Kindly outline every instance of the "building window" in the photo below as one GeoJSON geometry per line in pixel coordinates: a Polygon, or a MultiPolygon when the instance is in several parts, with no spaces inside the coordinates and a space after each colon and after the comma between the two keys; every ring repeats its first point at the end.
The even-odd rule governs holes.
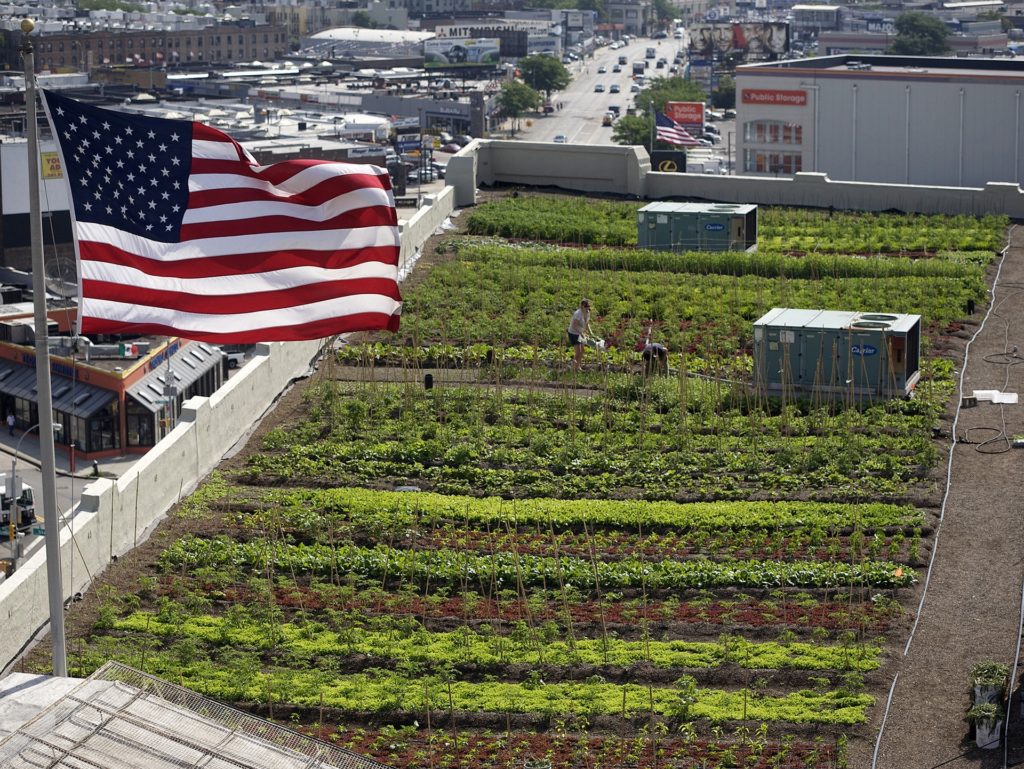
{"type": "Polygon", "coordinates": [[[794,174],[802,171],[802,154],[798,152],[779,152],[756,149],[745,149],[743,163],[743,172],[763,174],[794,174]]]}
{"type": "Polygon", "coordinates": [[[155,415],[147,408],[139,403],[129,396],[126,401],[127,446],[151,446],[155,444],[155,415]]]}
{"type": "Polygon", "coordinates": [[[744,123],[743,129],[744,140],[748,143],[755,144],[785,144],[802,145],[802,125],[782,121],[760,120],[744,123]]]}

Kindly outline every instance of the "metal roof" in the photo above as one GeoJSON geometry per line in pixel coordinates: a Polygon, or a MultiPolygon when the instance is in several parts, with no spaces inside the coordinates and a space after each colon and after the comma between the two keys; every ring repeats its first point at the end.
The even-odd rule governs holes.
{"type": "Polygon", "coordinates": [[[200,342],[189,342],[179,349],[177,353],[169,358],[169,363],[161,362],[148,374],[127,390],[127,394],[154,413],[158,413],[164,405],[164,393],[169,369],[176,393],[182,393],[196,380],[216,365],[221,365],[222,352],[219,348],[200,342]]]}
{"type": "MultiPolygon", "coordinates": [[[[86,418],[94,414],[113,400],[117,399],[116,393],[79,381],[56,375],[51,375],[51,392],[53,409],[77,417],[86,418]]],[[[35,369],[7,361],[0,361],[0,392],[34,402],[38,401],[35,369]]]]}
{"type": "Polygon", "coordinates": [[[180,769],[187,766],[208,769],[387,769],[383,764],[237,710],[117,662],[110,662],[0,742],[0,765],[14,769],[102,767],[106,769],[180,769]]]}
{"type": "Polygon", "coordinates": [[[773,308],[754,323],[755,326],[767,326],[784,328],[881,330],[895,332],[906,332],[921,322],[921,315],[823,310],[811,309],[773,308]]]}

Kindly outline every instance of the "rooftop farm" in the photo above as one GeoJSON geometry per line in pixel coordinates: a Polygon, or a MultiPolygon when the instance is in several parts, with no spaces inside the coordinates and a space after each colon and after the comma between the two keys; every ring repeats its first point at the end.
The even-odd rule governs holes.
{"type": "Polygon", "coordinates": [[[930,549],[941,449],[931,436],[953,391],[951,349],[969,301],[985,302],[987,268],[1004,242],[1005,219],[762,210],[759,253],[652,253],[635,249],[635,204],[522,194],[467,210],[463,230],[442,240],[409,281],[401,332],[336,350],[245,454],[210,477],[154,538],[144,568],[118,563],[79,621],[68,655],[75,675],[86,675],[111,657],[402,768],[551,767],[844,767],[889,681],[885,673],[911,618],[912,598],[930,549]],[[918,313],[925,319],[923,378],[909,401],[824,397],[771,399],[750,389],[752,322],[773,306],[918,313]],[[583,371],[573,371],[564,327],[582,295],[592,299],[594,328],[610,343],[607,351],[587,350],[583,371]],[[646,375],[632,346],[647,318],[670,353],[667,376],[646,375]]]}

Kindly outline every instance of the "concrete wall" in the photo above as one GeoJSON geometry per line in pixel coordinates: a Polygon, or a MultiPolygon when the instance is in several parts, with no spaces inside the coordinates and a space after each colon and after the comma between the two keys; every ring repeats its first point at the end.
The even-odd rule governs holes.
{"type": "Polygon", "coordinates": [[[423,244],[451,214],[455,206],[456,193],[454,187],[446,186],[437,194],[424,196],[423,204],[411,218],[400,223],[401,241],[399,263],[400,274],[404,276],[407,272],[409,261],[418,251],[423,244]]]}
{"type": "Polygon", "coordinates": [[[650,167],[650,160],[642,148],[613,145],[569,145],[549,143],[495,140],[475,142],[463,149],[463,153],[473,151],[477,152],[476,184],[492,185],[498,182],[531,186],[554,186],[564,189],[592,193],[613,192],[640,198],[643,193],[643,176],[650,167]]]}
{"type": "MultiPolygon", "coordinates": [[[[308,373],[320,350],[320,341],[259,344],[252,359],[211,397],[194,397],[184,403],[178,425],[117,480],[99,479],[86,487],[77,506],[68,517],[71,523],[61,530],[61,558],[64,599],[85,590],[111,561],[137,546],[173,505],[193,491],[237,442],[243,439],[291,381],[308,373]]],[[[5,628],[0,646],[0,670],[8,667],[41,626],[49,621],[45,553],[40,539],[20,562],[18,570],[0,585],[0,620],[5,628]]],[[[400,268],[405,275],[415,253],[452,211],[456,191],[450,187],[424,199],[428,202],[409,220],[402,223],[400,268]]]]}
{"type": "Polygon", "coordinates": [[[768,205],[784,205],[871,211],[894,210],[923,213],[973,214],[997,213],[1024,220],[1024,193],[1016,183],[989,183],[982,187],[935,187],[881,183],[832,181],[823,173],[806,173],[777,178],[651,172],[649,158],[641,147],[599,147],[520,142],[476,140],[449,161],[447,182],[454,187],[457,206],[473,205],[477,185],[515,184],[543,186],[656,200],[686,198],[768,205]],[[601,161],[612,167],[602,171],[594,170],[601,161]]]}

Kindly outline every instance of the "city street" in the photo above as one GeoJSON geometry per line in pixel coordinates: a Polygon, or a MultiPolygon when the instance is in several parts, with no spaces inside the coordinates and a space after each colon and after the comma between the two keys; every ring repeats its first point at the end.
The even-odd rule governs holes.
{"type": "MultiPolygon", "coordinates": [[[[515,139],[550,142],[560,135],[565,136],[568,144],[611,144],[612,126],[602,126],[602,118],[612,105],[618,105],[623,116],[634,106],[632,62],[645,60],[646,48],[651,47],[656,49],[656,59],[651,61],[645,75],[647,79],[670,76],[668,68],[657,69],[655,63],[657,58],[666,58],[670,67],[678,51],[686,52],[686,38],[679,40],[671,38],[656,40],[648,38],[634,39],[623,48],[613,49],[607,46],[596,49],[594,57],[566,65],[574,79],[565,90],[552,95],[551,101],[557,107],[554,113],[541,117],[521,118],[515,139]],[[627,64],[620,66],[622,72],[613,72],[621,56],[625,56],[627,64]],[[609,92],[613,84],[619,86],[620,93],[609,92]],[[603,92],[595,92],[597,84],[603,85],[603,92]],[[602,65],[607,70],[604,74],[597,72],[602,65]]],[[[709,149],[711,154],[727,161],[728,150],[735,146],[735,120],[716,122],[721,135],[721,143],[709,149]]]]}

